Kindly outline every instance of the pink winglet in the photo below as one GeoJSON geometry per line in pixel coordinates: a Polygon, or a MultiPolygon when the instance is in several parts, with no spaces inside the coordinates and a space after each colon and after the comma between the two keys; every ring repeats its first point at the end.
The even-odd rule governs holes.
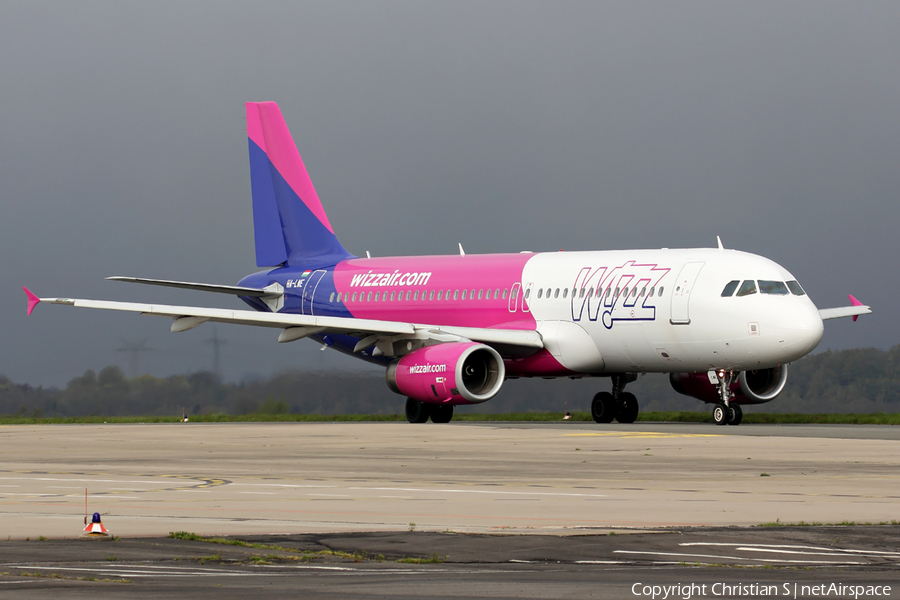
{"type": "MultiPolygon", "coordinates": [[[[864,304],[861,302],[852,295],[848,295],[848,297],[850,301],[853,306],[861,306],[864,304]]],[[[857,321],[858,315],[854,315],[851,319],[855,322],[857,321]]]]}
{"type": "Polygon", "coordinates": [[[26,294],[28,298],[27,315],[30,316],[35,307],[39,304],[41,300],[33,293],[27,288],[23,286],[22,290],[23,289],[26,294]]]}

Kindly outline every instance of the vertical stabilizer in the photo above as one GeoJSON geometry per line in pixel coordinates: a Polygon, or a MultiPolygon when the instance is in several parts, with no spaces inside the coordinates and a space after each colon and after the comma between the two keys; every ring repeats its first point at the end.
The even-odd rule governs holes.
{"type": "Polygon", "coordinates": [[[246,107],[255,239],[257,265],[261,267],[288,264],[334,264],[350,256],[337,239],[278,106],[275,102],[247,102],[246,107]]]}

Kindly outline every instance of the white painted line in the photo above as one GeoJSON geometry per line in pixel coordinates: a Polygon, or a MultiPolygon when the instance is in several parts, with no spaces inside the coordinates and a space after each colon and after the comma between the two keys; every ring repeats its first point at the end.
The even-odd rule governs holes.
{"type": "Polygon", "coordinates": [[[291,484],[268,484],[246,483],[237,483],[233,482],[229,485],[236,486],[265,487],[299,488],[336,488],[336,485],[313,485],[291,484]]]}
{"type": "Polygon", "coordinates": [[[776,548],[799,549],[829,551],[838,551],[847,553],[892,556],[900,557],[900,552],[870,550],[850,549],[842,549],[801,545],[765,544],[718,543],[706,542],[695,542],[691,543],[681,543],[680,546],[723,546],[738,547],[736,546],[767,548],[776,548]]]}
{"type": "Polygon", "coordinates": [[[739,547],[735,548],[740,551],[770,553],[775,554],[810,555],[811,556],[866,556],[861,554],[838,552],[810,552],[795,550],[765,548],[739,547]]]}
{"type": "Polygon", "coordinates": [[[408,492],[431,493],[487,494],[502,495],[535,496],[587,497],[607,498],[608,495],[576,493],[550,492],[522,492],[491,490],[440,489],[410,488],[376,487],[349,487],[350,490],[371,491],[399,491],[408,492]]]}
{"type": "Polygon", "coordinates": [[[116,568],[93,568],[46,566],[23,566],[13,565],[12,568],[21,569],[42,569],[42,572],[63,571],[86,572],[124,577],[128,576],[135,577],[162,576],[241,576],[255,575],[251,573],[229,571],[203,571],[199,570],[185,571],[180,571],[172,569],[162,570],[144,570],[149,568],[145,567],[141,570],[124,567],[116,568]]]}
{"type": "Polygon", "coordinates": [[[243,491],[239,491],[235,493],[242,494],[263,495],[276,495],[276,493],[274,492],[261,492],[243,491]]]}
{"type": "Polygon", "coordinates": [[[757,562],[763,562],[785,564],[835,564],[833,565],[849,564],[864,565],[869,563],[860,562],[838,561],[787,560],[767,559],[758,558],[742,557],[683,553],[641,551],[633,551],[617,550],[613,552],[616,553],[667,556],[694,557],[713,559],[743,561],[751,560],[757,562]]]}
{"type": "Polygon", "coordinates": [[[157,481],[153,479],[137,480],[116,480],[94,479],[62,478],[40,477],[0,477],[0,480],[38,481],[78,482],[97,483],[139,483],[143,484],[152,483],[169,483],[189,481],[191,480],[202,481],[200,478],[169,478],[157,481]]]}
{"type": "Polygon", "coordinates": [[[581,560],[579,561],[575,561],[576,564],[629,564],[625,561],[603,560],[581,560]]]}

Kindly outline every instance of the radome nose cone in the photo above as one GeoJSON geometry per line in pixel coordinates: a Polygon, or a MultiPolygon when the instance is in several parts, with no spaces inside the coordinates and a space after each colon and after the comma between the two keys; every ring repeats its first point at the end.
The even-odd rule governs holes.
{"type": "Polygon", "coordinates": [[[789,321],[785,327],[791,331],[790,336],[793,340],[791,346],[803,356],[815,349],[822,340],[824,333],[824,325],[816,307],[809,302],[809,305],[793,312],[789,321]]]}

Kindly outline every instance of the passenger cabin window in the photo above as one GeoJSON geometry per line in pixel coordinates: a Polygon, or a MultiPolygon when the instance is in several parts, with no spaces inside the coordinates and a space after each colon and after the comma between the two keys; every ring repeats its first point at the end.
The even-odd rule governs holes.
{"type": "Polygon", "coordinates": [[[462,292],[461,299],[466,301],[468,290],[463,289],[462,292]]]}
{"type": "Polygon", "coordinates": [[[738,297],[750,295],[755,294],[757,291],[755,282],[752,280],[744,281],[737,293],[738,297]]]}
{"type": "Polygon", "coordinates": [[[784,282],[778,281],[773,281],[759,280],[759,289],[762,294],[787,295],[789,294],[787,287],[784,282]]]}
{"type": "Polygon", "coordinates": [[[524,299],[527,300],[529,299],[530,295],[531,288],[530,288],[526,290],[524,295],[524,299]]]}
{"type": "Polygon", "coordinates": [[[563,297],[564,299],[567,298],[568,292],[568,288],[564,288],[566,289],[563,289],[563,297]]]}
{"type": "Polygon", "coordinates": [[[734,293],[736,289],[740,282],[739,280],[734,280],[727,283],[721,294],[721,297],[731,297],[734,293]]]}
{"type": "Polygon", "coordinates": [[[428,298],[430,301],[434,299],[434,294],[435,294],[434,290],[431,290],[429,293],[429,298],[428,298]]]}
{"type": "Polygon", "coordinates": [[[661,286],[658,291],[658,297],[660,297],[662,296],[664,291],[664,287],[662,286],[661,286]]]}
{"type": "Polygon", "coordinates": [[[443,291],[444,290],[438,290],[437,297],[437,299],[440,301],[442,299],[443,291]]]}
{"type": "Polygon", "coordinates": [[[458,298],[459,292],[458,290],[454,290],[453,295],[453,300],[457,300],[458,298]]]}
{"type": "Polygon", "coordinates": [[[507,298],[507,294],[508,292],[507,288],[504,288],[502,295],[502,299],[506,299],[507,298]]]}
{"type": "Polygon", "coordinates": [[[538,299],[542,298],[543,293],[543,289],[541,288],[538,289],[537,297],[538,299]]]}
{"type": "Polygon", "coordinates": [[[805,295],[805,292],[800,285],[796,280],[787,281],[787,285],[793,295],[800,296],[805,295]]]}

